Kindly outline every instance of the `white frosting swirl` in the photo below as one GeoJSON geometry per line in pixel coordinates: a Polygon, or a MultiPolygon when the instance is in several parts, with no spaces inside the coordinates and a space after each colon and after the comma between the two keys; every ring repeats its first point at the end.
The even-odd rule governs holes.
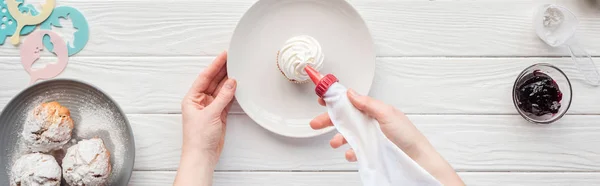
{"type": "Polygon", "coordinates": [[[283,48],[279,52],[277,62],[279,68],[282,72],[288,79],[297,81],[301,82],[309,79],[309,77],[304,70],[305,65],[309,65],[315,69],[319,71],[322,67],[324,59],[324,55],[320,45],[316,39],[310,36],[304,35],[293,37],[287,40],[283,48]]]}

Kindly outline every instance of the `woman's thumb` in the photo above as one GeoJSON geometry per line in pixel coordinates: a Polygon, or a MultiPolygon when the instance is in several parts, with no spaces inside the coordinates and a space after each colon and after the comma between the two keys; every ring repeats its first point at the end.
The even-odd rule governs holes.
{"type": "Polygon", "coordinates": [[[368,96],[359,95],[358,93],[351,89],[348,89],[347,95],[350,101],[357,109],[378,120],[378,121],[382,120],[393,113],[393,108],[390,106],[378,100],[372,98],[368,96]]]}
{"type": "Polygon", "coordinates": [[[226,108],[228,104],[232,101],[235,94],[237,83],[234,79],[227,79],[222,88],[220,89],[218,94],[211,104],[208,106],[220,112],[221,111],[226,108]]]}

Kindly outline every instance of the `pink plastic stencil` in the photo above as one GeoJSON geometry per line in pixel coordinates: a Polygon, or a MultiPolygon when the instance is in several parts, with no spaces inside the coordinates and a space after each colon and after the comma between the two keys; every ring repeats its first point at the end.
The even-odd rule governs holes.
{"type": "Polygon", "coordinates": [[[41,79],[49,79],[57,76],[66,68],[68,60],[68,50],[66,44],[62,38],[57,34],[51,31],[45,30],[39,30],[30,34],[25,40],[20,49],[21,62],[26,71],[29,73],[31,79],[30,84],[32,84],[41,79]],[[41,51],[43,51],[44,47],[43,42],[43,38],[46,34],[49,36],[54,49],[53,52],[58,58],[58,62],[49,64],[44,67],[45,68],[34,70],[32,68],[33,64],[40,58],[41,51]]]}
{"type": "MultiPolygon", "coordinates": [[[[5,0],[7,8],[11,15],[17,23],[16,31],[13,33],[20,33],[24,26],[29,25],[36,25],[46,20],[50,15],[54,9],[55,5],[55,0],[46,0],[46,3],[42,5],[42,8],[38,15],[33,15],[29,12],[22,13],[18,7],[23,2],[18,2],[15,0],[5,0]]],[[[20,42],[20,34],[14,34],[11,38],[11,43],[14,45],[18,45],[20,42]]]]}

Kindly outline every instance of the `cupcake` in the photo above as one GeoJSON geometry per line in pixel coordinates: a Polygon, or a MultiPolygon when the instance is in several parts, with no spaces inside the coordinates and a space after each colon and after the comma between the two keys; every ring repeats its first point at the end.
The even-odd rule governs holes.
{"type": "Polygon", "coordinates": [[[88,140],[83,140],[68,149],[66,154],[62,161],[63,175],[64,178],[67,183],[72,186],[102,186],[107,185],[108,178],[111,172],[110,153],[105,146],[102,139],[98,138],[93,138],[88,140]]]}
{"type": "Polygon", "coordinates": [[[47,102],[49,103],[44,103],[36,107],[28,118],[23,129],[22,134],[25,143],[31,152],[47,152],[62,148],[71,138],[72,131],[74,127],[73,121],[71,118],[69,109],[61,105],[57,102],[47,102]]]}
{"type": "Polygon", "coordinates": [[[309,76],[304,70],[305,66],[309,65],[318,71],[323,67],[324,55],[320,45],[316,39],[310,36],[304,35],[289,38],[285,43],[282,49],[279,50],[277,54],[277,67],[284,76],[285,78],[294,83],[304,83],[309,81],[309,76]]]}

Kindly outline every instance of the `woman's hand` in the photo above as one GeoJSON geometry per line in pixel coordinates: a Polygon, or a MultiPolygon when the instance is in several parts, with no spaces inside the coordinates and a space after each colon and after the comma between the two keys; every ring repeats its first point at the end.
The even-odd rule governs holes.
{"type": "MultiPolygon", "coordinates": [[[[376,119],[380,125],[381,130],[386,136],[389,139],[405,153],[442,183],[445,185],[465,185],[451,166],[447,163],[433,147],[426,138],[412,123],[404,114],[395,108],[380,101],[367,96],[358,95],[354,90],[349,90],[347,95],[351,103],[360,111],[376,119]]],[[[310,122],[310,126],[314,129],[319,129],[334,126],[328,114],[325,113],[318,116],[310,122]]],[[[347,143],[344,137],[338,133],[329,141],[332,148],[338,148],[347,143]]],[[[357,161],[356,155],[352,149],[348,149],[345,154],[346,159],[351,162],[357,161]]],[[[324,99],[319,99],[319,104],[325,106],[324,99]]]]}
{"type": "Polygon", "coordinates": [[[183,132],[183,144],[180,165],[174,185],[188,186],[193,185],[200,185],[207,186],[212,184],[212,175],[223,148],[226,127],[227,115],[232,103],[236,87],[236,81],[227,77],[226,63],[227,59],[227,53],[223,52],[200,74],[185,97],[182,102],[183,132]]]}
{"type": "MultiPolygon", "coordinates": [[[[380,125],[382,131],[392,142],[406,153],[410,155],[410,152],[416,152],[417,148],[423,143],[427,143],[427,139],[418,130],[404,114],[393,107],[382,102],[369,97],[358,95],[354,90],[349,90],[347,94],[350,101],[357,109],[370,116],[376,119],[380,125]]],[[[310,122],[310,126],[314,129],[322,129],[333,125],[332,121],[327,113],[323,113],[310,122]]],[[[330,142],[331,148],[338,148],[347,143],[347,142],[339,132],[330,142]]],[[[350,149],[346,153],[346,159],[352,162],[356,161],[354,150],[350,149]]],[[[319,104],[325,106],[323,99],[319,99],[319,104]]]]}

